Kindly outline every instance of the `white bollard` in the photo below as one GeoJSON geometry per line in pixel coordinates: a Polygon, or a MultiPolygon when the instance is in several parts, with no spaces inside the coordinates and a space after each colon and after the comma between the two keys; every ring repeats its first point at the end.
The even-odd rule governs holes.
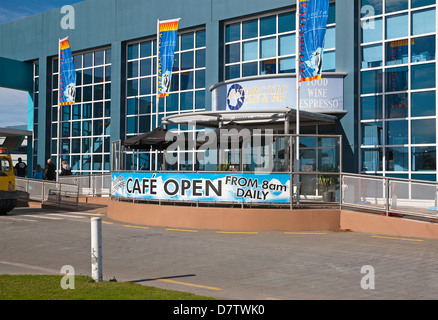
{"type": "Polygon", "coordinates": [[[91,221],[91,260],[92,278],[97,282],[102,282],[102,237],[101,218],[92,218],[91,221]]]}

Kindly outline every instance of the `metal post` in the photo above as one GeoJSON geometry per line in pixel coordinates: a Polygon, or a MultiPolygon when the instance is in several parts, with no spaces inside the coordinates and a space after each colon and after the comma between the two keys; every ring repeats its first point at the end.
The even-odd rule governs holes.
{"type": "Polygon", "coordinates": [[[101,222],[101,218],[96,217],[91,219],[91,264],[92,278],[97,282],[102,282],[102,247],[101,222]]]}
{"type": "Polygon", "coordinates": [[[300,194],[298,186],[301,178],[299,174],[300,168],[300,144],[299,140],[300,130],[300,86],[301,88],[300,79],[300,20],[301,16],[300,9],[300,1],[296,0],[296,49],[297,53],[296,58],[296,127],[295,132],[296,136],[295,141],[295,149],[296,147],[294,163],[295,179],[294,179],[297,186],[297,203],[299,203],[300,194]]]}

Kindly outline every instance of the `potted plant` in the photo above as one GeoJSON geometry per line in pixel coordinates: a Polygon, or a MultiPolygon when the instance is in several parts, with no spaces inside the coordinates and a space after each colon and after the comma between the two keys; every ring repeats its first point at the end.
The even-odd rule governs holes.
{"type": "MultiPolygon", "coordinates": [[[[319,176],[318,183],[322,186],[323,190],[322,197],[323,195],[323,202],[333,202],[334,200],[334,191],[329,189],[336,183],[335,175],[330,175],[326,174],[328,175],[323,175],[319,176]]],[[[331,167],[332,168],[327,168],[322,172],[335,172],[335,169],[331,167]]]]}

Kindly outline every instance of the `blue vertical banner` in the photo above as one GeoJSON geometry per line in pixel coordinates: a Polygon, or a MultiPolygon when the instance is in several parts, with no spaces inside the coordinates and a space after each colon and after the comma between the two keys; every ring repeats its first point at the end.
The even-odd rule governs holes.
{"type": "Polygon", "coordinates": [[[59,41],[59,105],[62,106],[66,105],[75,104],[76,78],[76,73],[73,61],[70,45],[69,45],[68,37],[59,41]]]}
{"type": "Polygon", "coordinates": [[[158,97],[164,97],[169,95],[172,73],[174,57],[175,48],[176,44],[179,21],[181,19],[175,19],[173,20],[159,21],[158,32],[158,97]]]}
{"type": "Polygon", "coordinates": [[[329,5],[329,0],[300,0],[300,16],[299,25],[300,29],[299,40],[299,61],[300,81],[311,81],[317,79],[321,79],[322,61],[322,57],[328,17],[329,5]]]}

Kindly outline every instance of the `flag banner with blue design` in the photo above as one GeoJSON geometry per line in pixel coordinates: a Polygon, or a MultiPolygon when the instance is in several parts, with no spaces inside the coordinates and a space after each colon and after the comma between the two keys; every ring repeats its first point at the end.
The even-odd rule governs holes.
{"type": "Polygon", "coordinates": [[[328,17],[329,5],[329,0],[300,0],[300,19],[299,23],[300,27],[299,50],[299,63],[300,81],[310,81],[321,78],[322,61],[322,57],[328,17]]]}
{"type": "Polygon", "coordinates": [[[169,95],[172,73],[174,59],[174,55],[177,37],[179,19],[175,19],[173,20],[159,21],[159,33],[158,56],[158,97],[164,97],[169,95]]]}
{"type": "Polygon", "coordinates": [[[61,106],[75,104],[76,77],[76,73],[73,61],[70,45],[69,45],[68,36],[67,38],[61,39],[59,43],[59,105],[61,106]]]}

